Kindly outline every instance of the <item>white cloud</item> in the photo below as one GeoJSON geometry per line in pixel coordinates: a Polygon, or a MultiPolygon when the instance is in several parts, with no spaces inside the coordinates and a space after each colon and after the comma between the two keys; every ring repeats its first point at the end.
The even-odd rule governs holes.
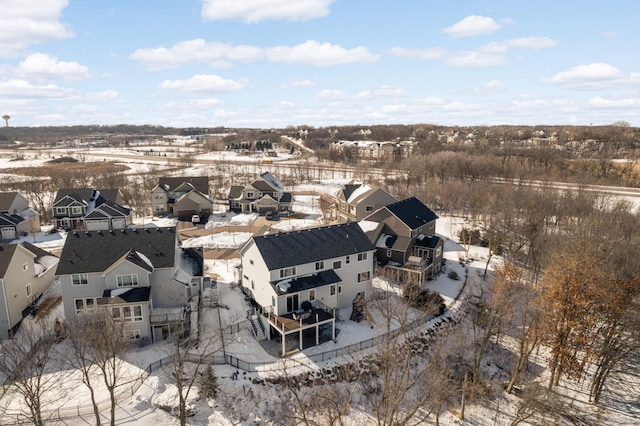
{"type": "Polygon", "coordinates": [[[307,87],[311,87],[316,85],[316,83],[310,80],[294,80],[282,85],[283,88],[288,88],[307,87]]]}
{"type": "Polygon", "coordinates": [[[432,48],[418,49],[395,47],[390,49],[387,53],[393,56],[399,57],[403,57],[411,59],[422,59],[426,60],[435,59],[442,57],[446,52],[446,50],[438,47],[432,48]]]}
{"type": "Polygon", "coordinates": [[[388,86],[385,85],[373,90],[366,90],[359,93],[354,98],[361,99],[375,99],[391,97],[396,97],[405,96],[406,94],[404,90],[400,88],[388,86]]]}
{"type": "Polygon", "coordinates": [[[498,93],[503,92],[507,90],[507,86],[499,80],[491,80],[481,86],[477,86],[471,90],[471,94],[481,95],[487,94],[498,93]]]}
{"type": "Polygon", "coordinates": [[[315,96],[317,99],[332,100],[343,100],[347,98],[347,96],[344,92],[340,90],[336,90],[324,89],[317,93],[315,96]]]}
{"type": "Polygon", "coordinates": [[[68,0],[27,1],[23,0],[3,0],[0,12],[0,57],[8,57],[17,55],[24,49],[31,45],[48,41],[69,38],[73,36],[72,31],[60,21],[62,11],[68,4],[68,0]]]}
{"type": "Polygon", "coordinates": [[[606,99],[599,96],[589,100],[589,105],[599,108],[626,108],[640,106],[640,100],[636,98],[610,99],[606,99]]]}
{"type": "Polygon", "coordinates": [[[91,93],[87,93],[86,97],[89,99],[100,100],[113,100],[118,98],[119,94],[117,91],[111,90],[104,90],[106,91],[91,93]]]}
{"type": "Polygon", "coordinates": [[[287,109],[295,107],[295,105],[293,102],[282,100],[281,102],[280,100],[279,106],[284,107],[282,108],[287,108],[287,109]]]}
{"type": "Polygon", "coordinates": [[[252,45],[242,45],[234,46],[224,43],[213,42],[209,43],[202,39],[191,40],[178,42],[169,48],[162,47],[145,49],[137,49],[128,58],[139,62],[149,69],[156,70],[174,68],[191,63],[204,63],[211,66],[224,68],[231,66],[231,62],[242,62],[246,63],[256,61],[263,58],[264,54],[262,49],[252,45]]]}
{"type": "Polygon", "coordinates": [[[503,42],[509,47],[537,50],[543,49],[552,48],[558,45],[558,41],[547,37],[522,37],[524,38],[510,39],[503,42]]]}
{"type": "Polygon", "coordinates": [[[196,75],[188,79],[182,80],[164,80],[158,87],[162,89],[177,89],[189,92],[233,92],[243,90],[248,84],[248,79],[243,79],[237,80],[225,79],[216,75],[210,75],[203,74],[199,75],[196,75]]]}
{"type": "Polygon", "coordinates": [[[640,85],[640,73],[625,73],[610,64],[604,63],[593,63],[585,65],[580,65],[559,73],[542,81],[551,84],[558,84],[570,89],[586,90],[593,89],[600,89],[623,86],[627,87],[640,85]]]}
{"type": "Polygon", "coordinates": [[[479,52],[480,51],[465,51],[463,52],[459,52],[453,53],[447,57],[446,62],[448,65],[458,67],[473,68],[490,67],[504,64],[506,60],[504,56],[499,54],[479,52]]]}
{"type": "Polygon", "coordinates": [[[430,96],[430,97],[419,99],[417,101],[418,103],[426,105],[443,105],[445,102],[445,100],[441,98],[437,97],[430,96]]]}
{"type": "Polygon", "coordinates": [[[451,26],[443,29],[443,32],[455,38],[479,35],[491,34],[502,27],[490,17],[486,17],[473,15],[467,17],[451,26]]]}
{"type": "Polygon", "coordinates": [[[294,64],[301,64],[317,66],[327,66],[356,63],[371,63],[377,61],[379,57],[369,52],[368,48],[362,47],[358,47],[348,50],[340,46],[327,43],[320,43],[314,40],[310,40],[306,42],[292,47],[281,46],[272,48],[267,50],[267,57],[270,61],[294,64]]]}
{"type": "Polygon", "coordinates": [[[53,84],[46,84],[36,85],[24,80],[12,79],[10,80],[0,82],[0,93],[2,93],[5,98],[33,98],[56,99],[70,97],[73,93],[71,90],[63,88],[53,84]]]}
{"type": "Polygon", "coordinates": [[[18,64],[17,69],[18,74],[28,79],[43,80],[62,80],[67,81],[89,79],[91,75],[87,67],[76,62],[68,62],[59,60],[51,55],[40,53],[35,53],[30,55],[18,64]]]}
{"type": "Polygon", "coordinates": [[[202,0],[202,8],[201,13],[204,18],[208,20],[238,20],[247,23],[254,23],[266,20],[302,21],[324,17],[329,14],[329,7],[333,0],[202,0]]]}

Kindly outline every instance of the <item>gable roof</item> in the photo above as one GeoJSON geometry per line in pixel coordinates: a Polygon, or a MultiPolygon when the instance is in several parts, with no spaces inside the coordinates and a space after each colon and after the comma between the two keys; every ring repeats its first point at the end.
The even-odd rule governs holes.
{"type": "Polygon", "coordinates": [[[15,214],[0,213],[0,226],[14,227],[25,220],[22,216],[15,214]]]}
{"type": "Polygon", "coordinates": [[[0,278],[4,277],[18,245],[16,244],[0,244],[0,278]]]}
{"type": "Polygon", "coordinates": [[[173,191],[181,185],[185,183],[189,183],[197,190],[204,194],[209,194],[209,180],[208,176],[187,176],[183,177],[160,177],[158,184],[163,187],[170,191],[173,191]]]}
{"type": "Polygon", "coordinates": [[[0,212],[3,211],[9,211],[16,197],[19,195],[18,192],[0,192],[0,212]]]}
{"type": "Polygon", "coordinates": [[[28,242],[23,242],[19,244],[21,245],[26,249],[35,255],[36,259],[39,259],[46,256],[51,256],[58,257],[51,253],[36,246],[28,242]]]}
{"type": "Polygon", "coordinates": [[[91,188],[63,188],[58,191],[54,200],[53,205],[55,205],[68,196],[74,200],[84,204],[94,202],[96,206],[108,201],[115,203],[119,200],[119,193],[118,189],[97,189],[95,190],[91,188]]]}
{"type": "Polygon", "coordinates": [[[425,224],[437,219],[438,217],[435,213],[421,202],[415,197],[411,197],[383,207],[387,209],[411,229],[416,229],[425,224]]]}
{"type": "Polygon", "coordinates": [[[343,195],[345,200],[349,200],[350,196],[352,195],[354,191],[361,187],[363,185],[360,183],[356,184],[346,184],[342,190],[343,195]]]}
{"type": "Polygon", "coordinates": [[[261,174],[260,177],[261,178],[269,184],[274,190],[278,191],[282,191],[284,188],[284,184],[278,179],[269,172],[268,171],[261,174]]]}
{"type": "Polygon", "coordinates": [[[241,197],[242,196],[242,192],[244,188],[245,187],[241,186],[233,185],[235,186],[231,186],[228,197],[233,199],[237,199],[241,197]]]}
{"type": "Polygon", "coordinates": [[[375,250],[374,246],[358,224],[354,222],[344,224],[334,225],[295,231],[258,236],[254,236],[248,243],[255,243],[268,269],[273,270],[348,255],[375,250]]]}
{"type": "Polygon", "coordinates": [[[175,262],[176,242],[176,233],[174,227],[160,228],[126,229],[115,231],[98,231],[76,232],[69,233],[65,242],[56,274],[60,275],[78,273],[102,272],[132,249],[144,255],[152,264],[154,268],[173,267],[175,262]]]}

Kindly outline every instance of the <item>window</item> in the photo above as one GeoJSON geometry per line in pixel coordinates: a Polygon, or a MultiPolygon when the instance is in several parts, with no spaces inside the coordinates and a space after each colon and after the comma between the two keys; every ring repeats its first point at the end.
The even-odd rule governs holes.
{"type": "Polygon", "coordinates": [[[142,305],[135,305],[133,306],[111,307],[112,316],[115,321],[120,321],[131,322],[133,321],[138,322],[143,320],[142,309],[142,305]]]}
{"type": "Polygon", "coordinates": [[[358,259],[359,263],[361,261],[367,260],[368,254],[369,253],[359,253],[358,255],[358,259]]]}
{"type": "Polygon", "coordinates": [[[315,300],[315,289],[311,289],[310,291],[309,289],[309,300],[311,301],[315,300]]]}
{"type": "Polygon", "coordinates": [[[134,329],[136,330],[125,330],[124,332],[124,336],[132,340],[138,340],[141,338],[140,334],[140,330],[134,329]]]}
{"type": "Polygon", "coordinates": [[[87,313],[94,313],[97,308],[97,298],[83,298],[81,299],[74,299],[75,307],[75,311],[76,315],[87,313]]]}
{"type": "Polygon", "coordinates": [[[330,294],[331,296],[335,296],[336,292],[336,287],[335,285],[331,285],[330,288],[330,294]]]}
{"type": "Polygon", "coordinates": [[[160,205],[157,205],[155,206],[156,212],[163,212],[164,210],[164,206],[160,205]]]}
{"type": "Polygon", "coordinates": [[[365,212],[372,212],[374,207],[373,205],[366,205],[365,208],[365,212]]]}
{"type": "Polygon", "coordinates": [[[255,289],[254,280],[251,280],[251,289],[255,289]]]}
{"type": "Polygon", "coordinates": [[[391,258],[392,256],[392,251],[391,249],[387,249],[386,254],[387,258],[391,258]]]}
{"type": "Polygon", "coordinates": [[[28,269],[28,263],[24,262],[26,263],[23,263],[22,267],[23,271],[27,271],[28,269]]]}
{"type": "Polygon", "coordinates": [[[435,257],[440,257],[441,255],[442,250],[441,247],[437,247],[439,248],[436,248],[435,257]]]}
{"type": "Polygon", "coordinates": [[[370,271],[365,271],[367,272],[362,272],[358,274],[358,282],[361,282],[366,281],[370,279],[370,271]]]}
{"type": "Polygon", "coordinates": [[[56,207],[55,210],[55,214],[58,215],[64,215],[68,212],[67,211],[66,207],[56,207]]]}
{"type": "Polygon", "coordinates": [[[82,214],[82,208],[80,207],[75,206],[71,207],[71,213],[74,215],[78,215],[82,214]]]}
{"type": "Polygon", "coordinates": [[[127,274],[125,275],[118,275],[116,276],[117,284],[118,287],[125,287],[138,286],[138,278],[137,274],[127,274]]]}
{"type": "Polygon", "coordinates": [[[133,307],[133,317],[134,321],[142,321],[143,319],[142,311],[142,307],[141,305],[137,305],[133,307]]]}
{"type": "Polygon", "coordinates": [[[156,193],[155,195],[154,193],[154,198],[157,199],[163,199],[164,197],[165,196],[161,193],[156,193]]]}
{"type": "Polygon", "coordinates": [[[342,265],[342,261],[338,260],[339,261],[334,261],[333,263],[333,267],[334,271],[336,269],[341,269],[342,265]]]}
{"type": "Polygon", "coordinates": [[[350,262],[350,256],[346,256],[345,260],[345,264],[349,264],[350,262]]]}
{"type": "Polygon", "coordinates": [[[32,290],[31,283],[27,283],[25,287],[26,291],[26,296],[29,297],[32,295],[32,290]]]}
{"type": "Polygon", "coordinates": [[[280,270],[280,278],[283,278],[295,275],[295,267],[291,267],[289,268],[285,268],[280,270]]]}
{"type": "Polygon", "coordinates": [[[275,308],[276,302],[275,303],[275,298],[273,295],[272,297],[272,301],[271,299],[272,303],[272,307],[273,305],[275,308]]]}
{"type": "Polygon", "coordinates": [[[342,286],[340,285],[338,285],[338,292],[339,294],[342,293],[342,286]]]}
{"type": "Polygon", "coordinates": [[[320,261],[315,263],[315,269],[316,271],[325,269],[324,268],[324,261],[320,261]]]}
{"type": "Polygon", "coordinates": [[[254,262],[251,258],[249,261],[250,265],[254,265],[254,262]]]}
{"type": "Polygon", "coordinates": [[[253,199],[254,197],[254,193],[252,192],[248,192],[247,191],[246,196],[249,199],[253,199]]]}
{"type": "Polygon", "coordinates": [[[72,274],[72,285],[87,285],[88,283],[88,278],[87,274],[72,274]]]}

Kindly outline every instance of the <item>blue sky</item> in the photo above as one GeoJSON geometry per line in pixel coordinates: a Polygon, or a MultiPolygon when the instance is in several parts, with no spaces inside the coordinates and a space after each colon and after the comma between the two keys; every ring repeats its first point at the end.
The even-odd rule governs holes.
{"type": "Polygon", "coordinates": [[[432,123],[442,125],[553,124],[598,125],[623,120],[640,127],[640,1],[555,0],[459,0],[441,1],[411,0],[95,0],[0,0],[0,114],[11,115],[10,126],[98,124],[151,124],[182,127],[195,126],[265,127],[432,123]]]}

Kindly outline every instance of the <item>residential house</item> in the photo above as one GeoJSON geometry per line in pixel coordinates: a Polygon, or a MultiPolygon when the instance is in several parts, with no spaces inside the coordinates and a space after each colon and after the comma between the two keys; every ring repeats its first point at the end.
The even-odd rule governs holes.
{"type": "Polygon", "coordinates": [[[203,217],[207,217],[211,215],[213,207],[213,203],[209,197],[209,181],[207,176],[199,176],[197,177],[163,177],[159,179],[159,183],[153,189],[151,194],[153,210],[155,215],[167,215],[171,214],[181,218],[191,218],[194,214],[203,217]]]}
{"type": "Polygon", "coordinates": [[[14,335],[21,322],[33,309],[36,303],[55,278],[55,272],[58,261],[57,257],[29,243],[24,242],[19,244],[0,244],[0,339],[5,339],[14,335]]]}
{"type": "Polygon", "coordinates": [[[278,337],[282,343],[282,355],[287,353],[287,338],[300,349],[334,338],[336,310],[351,307],[358,294],[362,297],[369,295],[374,269],[374,245],[356,222],[274,234],[255,236],[241,248],[242,286],[259,308],[258,324],[253,326],[263,330],[267,338],[278,337]]]}
{"type": "Polygon", "coordinates": [[[23,196],[17,192],[0,192],[0,240],[12,240],[29,233],[41,232],[39,214],[29,206],[28,200],[23,196]]]}
{"type": "Polygon", "coordinates": [[[378,262],[391,270],[397,280],[404,283],[413,282],[420,284],[436,275],[440,272],[443,259],[442,251],[444,241],[435,233],[437,215],[414,196],[385,206],[366,217],[364,222],[373,222],[378,224],[368,227],[362,223],[367,230],[367,234],[376,247],[376,258],[378,262]]]}
{"type": "Polygon", "coordinates": [[[390,194],[382,189],[372,187],[366,184],[360,183],[351,183],[346,185],[335,194],[339,222],[342,223],[352,221],[360,221],[373,212],[386,205],[399,201],[390,194]]]}
{"type": "Polygon", "coordinates": [[[121,205],[121,195],[118,189],[65,188],[58,191],[53,203],[53,218],[55,227],[70,230],[98,230],[121,229],[125,228],[132,223],[132,214],[131,210],[121,205]]]}
{"type": "Polygon", "coordinates": [[[260,214],[264,214],[269,211],[276,212],[286,212],[291,209],[292,201],[292,193],[284,191],[284,184],[269,172],[264,172],[259,177],[249,184],[245,186],[232,186],[228,197],[230,210],[245,213],[256,212],[260,214]]]}
{"type": "Polygon", "coordinates": [[[126,330],[131,338],[158,341],[175,334],[182,335],[189,331],[191,312],[190,299],[201,292],[203,263],[201,250],[179,249],[175,228],[158,227],[100,231],[72,232],[68,234],[60,259],[57,271],[61,284],[64,310],[66,319],[72,319],[77,315],[96,312],[103,309],[117,320],[126,322],[126,330]]]}

